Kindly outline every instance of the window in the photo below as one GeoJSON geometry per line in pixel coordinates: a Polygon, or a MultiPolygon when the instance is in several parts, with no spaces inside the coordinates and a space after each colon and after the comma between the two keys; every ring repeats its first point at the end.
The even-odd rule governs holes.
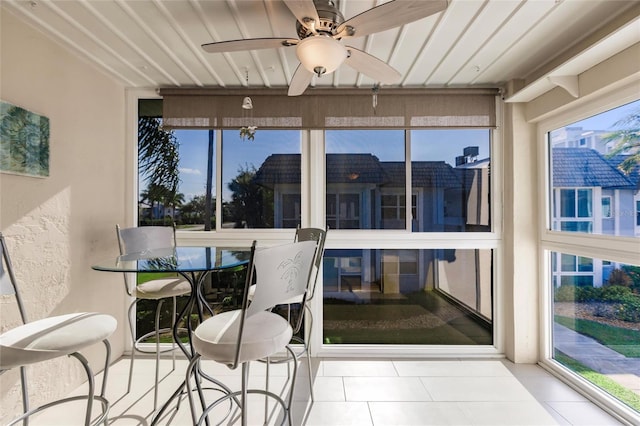
{"type": "Polygon", "coordinates": [[[628,240],[639,236],[634,232],[640,213],[636,194],[640,177],[637,154],[628,136],[637,129],[640,101],[636,101],[551,131],[547,135],[550,166],[549,221],[551,230],[560,232],[544,232],[541,241],[550,259],[547,281],[552,298],[550,335],[552,343],[549,353],[553,366],[562,365],[566,374],[578,374],[618,400],[640,412],[640,405],[629,383],[619,378],[634,374],[630,369],[622,370],[616,375],[608,375],[601,360],[594,362],[573,359],[563,351],[565,344],[560,334],[574,332],[594,339],[609,350],[615,351],[620,358],[637,358],[636,347],[629,342],[636,342],[636,336],[626,340],[622,337],[634,334],[640,320],[640,266],[632,260],[638,259],[637,246],[628,240]],[[572,145],[568,142],[574,134],[589,135],[584,144],[572,145]],[[578,238],[563,231],[583,233],[578,238]]]}
{"type": "MultiPolygon", "coordinates": [[[[345,122],[383,124],[379,117],[352,117],[332,116],[344,113],[331,108],[319,114],[285,117],[253,117],[261,122],[253,140],[242,140],[235,123],[240,119],[226,114],[218,97],[211,101],[221,108],[204,108],[200,97],[183,104],[176,113],[200,111],[195,117],[172,116],[167,97],[164,101],[168,127],[212,122],[225,129],[173,130],[182,154],[179,175],[186,202],[175,209],[177,219],[190,217],[191,224],[179,223],[180,229],[203,230],[208,222],[211,230],[225,231],[223,239],[239,245],[253,238],[275,244],[290,241],[290,229],[300,224],[331,227],[322,272],[324,323],[323,337],[326,343],[493,345],[493,251],[500,243],[495,234],[470,239],[454,234],[466,232],[491,233],[491,129],[476,127],[494,125],[476,114],[453,120],[470,128],[442,130],[442,126],[450,125],[457,109],[428,108],[423,115],[424,104],[406,112],[406,117],[392,117],[385,121],[396,127],[346,129],[345,122]],[[409,130],[399,126],[398,118],[406,122],[420,112],[418,126],[439,126],[439,130],[409,130]],[[448,232],[447,238],[446,250],[438,247],[426,232],[448,232]],[[204,220],[207,195],[211,204],[210,216],[204,220]],[[462,325],[463,331],[443,324],[449,321],[462,325]],[[416,321],[422,325],[418,333],[411,330],[416,321]],[[194,200],[192,211],[183,206],[194,200]],[[291,130],[269,129],[280,125],[291,130]],[[323,124],[333,128],[321,130],[323,124]],[[323,187],[324,193],[314,191],[323,187]]],[[[495,95],[486,98],[493,116],[495,95]]],[[[291,105],[291,98],[272,99],[283,105],[291,105]]],[[[189,239],[182,232],[178,238],[189,239]]]]}
{"type": "MultiPolygon", "coordinates": [[[[381,227],[383,229],[404,229],[406,221],[406,196],[403,194],[385,194],[384,189],[381,198],[381,216],[383,223],[381,227]]],[[[417,195],[412,195],[411,213],[412,221],[414,221],[417,216],[417,195]]]]}
{"type": "MultiPolygon", "coordinates": [[[[283,228],[294,228],[298,226],[301,222],[301,197],[299,193],[297,194],[282,194],[281,202],[282,208],[282,222],[283,228]]],[[[276,208],[276,212],[281,209],[276,208]]]]}
{"type": "MultiPolygon", "coordinates": [[[[392,199],[394,194],[406,200],[406,182],[405,141],[404,131],[398,130],[332,130],[326,132],[326,222],[331,229],[406,229],[406,216],[397,209],[400,198],[392,199]],[[382,208],[383,201],[386,205],[382,208]]],[[[405,200],[401,210],[406,211],[405,200]]]]}
{"type": "Polygon", "coordinates": [[[591,217],[591,206],[592,202],[591,189],[560,189],[561,199],[561,218],[591,217]]]}
{"type": "Polygon", "coordinates": [[[324,280],[324,316],[323,341],[327,344],[414,344],[437,345],[489,345],[493,343],[492,320],[492,250],[442,249],[409,250],[405,249],[332,249],[325,251],[323,272],[324,280]]]}
{"type": "Polygon", "coordinates": [[[348,194],[327,194],[326,200],[327,220],[327,226],[331,229],[360,229],[361,225],[360,218],[360,194],[348,194]]]}
{"type": "Polygon", "coordinates": [[[491,232],[490,189],[490,133],[488,129],[457,130],[411,130],[411,157],[412,190],[419,194],[417,225],[414,229],[424,232],[491,232]]]}
{"type": "Polygon", "coordinates": [[[605,218],[611,218],[612,216],[612,212],[611,197],[609,196],[603,196],[601,199],[602,213],[602,217],[605,218]]]}
{"type": "Polygon", "coordinates": [[[634,236],[633,216],[635,216],[633,202],[638,182],[640,164],[633,149],[633,145],[625,135],[624,125],[633,127],[633,123],[623,120],[626,116],[632,117],[633,111],[640,108],[640,100],[636,102],[552,131],[548,135],[551,170],[550,182],[553,199],[551,206],[551,229],[560,231],[628,236],[634,236]],[[569,141],[574,133],[588,133],[590,143],[586,143],[582,146],[570,146],[569,141]],[[628,149],[624,144],[630,144],[628,149]]]}
{"type": "Polygon", "coordinates": [[[295,228],[302,213],[300,203],[301,185],[301,149],[300,132],[292,130],[268,130],[260,129],[256,132],[254,140],[242,140],[237,130],[223,130],[222,135],[222,227],[231,228],[295,228]]]}
{"type": "MultiPolygon", "coordinates": [[[[410,172],[405,157],[405,132],[393,130],[326,130],[326,155],[327,225],[346,229],[410,229],[415,232],[487,232],[491,230],[490,219],[490,158],[489,154],[490,134],[488,130],[412,130],[410,134],[411,142],[411,155],[410,172]],[[347,194],[353,197],[357,194],[360,202],[359,223],[349,216],[349,205],[340,204],[337,198],[347,194]],[[411,205],[407,206],[407,173],[411,174],[411,205]],[[411,223],[407,225],[406,208],[411,208],[411,223]],[[337,214],[349,220],[338,225],[337,214]]],[[[354,201],[354,211],[358,208],[354,201]]]]}

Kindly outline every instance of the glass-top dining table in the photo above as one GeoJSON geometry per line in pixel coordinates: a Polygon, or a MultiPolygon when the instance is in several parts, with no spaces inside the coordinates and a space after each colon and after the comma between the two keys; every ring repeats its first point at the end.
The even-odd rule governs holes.
{"type": "MultiPolygon", "coordinates": [[[[107,259],[92,266],[92,269],[99,271],[127,273],[175,273],[184,277],[191,285],[191,293],[187,302],[177,317],[173,327],[174,340],[189,360],[194,352],[191,343],[192,324],[189,319],[196,309],[200,323],[204,318],[204,308],[211,314],[214,313],[206,301],[202,292],[203,283],[208,274],[215,271],[229,270],[248,264],[250,253],[250,248],[238,248],[207,246],[179,246],[174,248],[148,250],[107,259]],[[181,340],[179,334],[179,325],[183,321],[188,334],[189,350],[181,340]]],[[[151,424],[157,424],[162,415],[172,401],[180,396],[188,384],[186,380],[154,416],[151,424]]]]}

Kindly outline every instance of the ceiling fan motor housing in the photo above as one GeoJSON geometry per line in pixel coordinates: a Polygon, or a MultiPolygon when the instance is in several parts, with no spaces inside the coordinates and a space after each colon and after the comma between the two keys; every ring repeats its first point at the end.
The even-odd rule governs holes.
{"type": "MultiPolygon", "coordinates": [[[[338,26],[346,20],[337,8],[334,1],[330,0],[314,0],[319,19],[315,26],[315,32],[327,34],[332,36],[336,34],[338,26]]],[[[307,28],[296,20],[296,25],[297,33],[300,39],[303,39],[313,35],[313,31],[307,28]]]]}

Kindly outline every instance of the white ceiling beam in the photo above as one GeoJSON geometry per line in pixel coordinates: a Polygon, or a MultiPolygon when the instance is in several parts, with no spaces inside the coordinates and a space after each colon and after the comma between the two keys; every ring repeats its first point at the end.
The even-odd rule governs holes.
{"type": "Polygon", "coordinates": [[[222,79],[220,77],[211,66],[204,56],[203,50],[192,40],[188,36],[181,26],[173,17],[165,5],[158,0],[153,0],[154,4],[168,22],[172,28],[179,36],[193,54],[214,79],[218,85],[223,85],[222,79]]]}
{"type": "MultiPolygon", "coordinates": [[[[161,66],[156,62],[136,44],[132,42],[131,38],[127,36],[115,26],[112,22],[99,12],[89,0],[81,0],[81,4],[97,19],[115,35],[138,55],[148,64],[154,68],[168,80],[177,86],[179,83],[176,78],[171,75],[161,66]]],[[[158,86],[155,82],[153,86],[158,86]]]]}
{"type": "Polygon", "coordinates": [[[505,102],[528,102],[558,86],[551,82],[550,76],[579,75],[582,71],[587,70],[610,57],[612,53],[619,52],[632,44],[640,42],[640,3],[614,19],[602,28],[582,40],[559,55],[548,63],[544,65],[532,75],[524,79],[524,84],[517,92],[507,93],[505,102]]]}
{"type": "Polygon", "coordinates": [[[150,39],[154,41],[155,43],[192,81],[196,86],[203,86],[203,84],[198,77],[196,77],[193,73],[160,38],[147,24],[146,21],[139,16],[125,0],[115,0],[116,2],[122,9],[150,39]]]}

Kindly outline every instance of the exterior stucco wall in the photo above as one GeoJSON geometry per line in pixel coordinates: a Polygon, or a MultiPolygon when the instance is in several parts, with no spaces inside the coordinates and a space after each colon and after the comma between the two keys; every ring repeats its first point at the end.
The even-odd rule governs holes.
{"type": "MultiPolygon", "coordinates": [[[[111,339],[113,360],[122,354],[126,337],[124,292],[121,275],[93,271],[90,265],[117,253],[114,223],[124,223],[125,153],[125,90],[119,83],[89,65],[9,13],[5,11],[0,18],[0,99],[50,118],[50,174],[46,179],[0,173],[0,228],[5,236],[30,320],[71,312],[97,311],[114,315],[120,324],[111,339]]],[[[29,390],[32,407],[64,395],[84,382],[82,370],[75,359],[65,357],[28,368],[29,390]]],[[[0,379],[0,424],[5,424],[21,410],[19,377],[16,370],[2,375],[0,379]]],[[[20,323],[13,297],[1,297],[0,302],[0,330],[4,331],[20,323]]],[[[83,351],[95,372],[100,371],[105,347],[100,344],[83,351]]]]}

